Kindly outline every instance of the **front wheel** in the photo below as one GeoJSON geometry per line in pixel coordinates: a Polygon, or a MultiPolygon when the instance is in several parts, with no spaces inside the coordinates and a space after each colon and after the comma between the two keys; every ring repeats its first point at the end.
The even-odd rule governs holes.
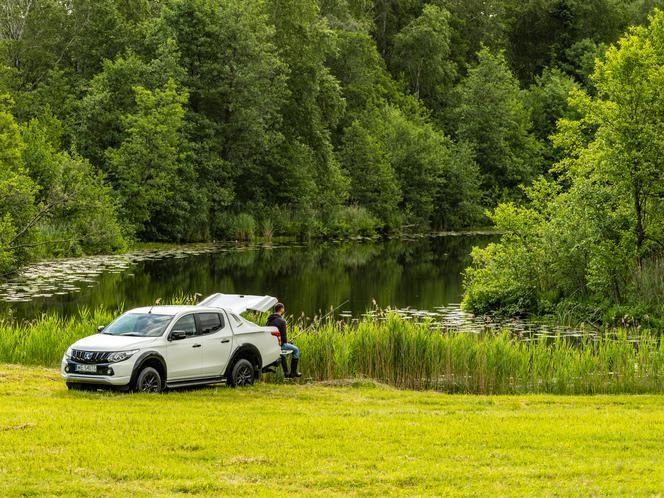
{"type": "Polygon", "coordinates": [[[136,379],[135,388],[136,392],[153,393],[158,393],[162,391],[162,382],[161,377],[158,371],[151,367],[143,368],[136,379]]]}
{"type": "Polygon", "coordinates": [[[233,366],[228,384],[232,387],[241,387],[250,386],[254,383],[255,375],[254,367],[250,361],[245,359],[239,359],[233,366]]]}

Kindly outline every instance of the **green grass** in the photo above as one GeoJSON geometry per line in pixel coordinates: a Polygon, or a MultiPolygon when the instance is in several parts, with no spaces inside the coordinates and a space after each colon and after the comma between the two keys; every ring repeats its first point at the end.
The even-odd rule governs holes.
{"type": "Polygon", "coordinates": [[[501,495],[518,496],[659,495],[664,484],[664,412],[660,396],[473,396],[397,390],[365,382],[345,386],[260,384],[245,390],[220,387],[156,395],[68,392],[54,369],[0,365],[0,496],[174,496],[182,494],[213,496],[349,496],[408,496],[501,495]]]}
{"type": "MultiPolygon", "coordinates": [[[[657,336],[644,334],[635,343],[625,330],[617,330],[598,338],[542,338],[532,341],[523,341],[504,333],[479,335],[431,330],[428,323],[405,320],[393,313],[352,323],[327,320],[307,326],[294,324],[289,334],[302,351],[301,369],[307,380],[317,381],[365,377],[400,388],[438,390],[453,393],[505,394],[516,393],[611,394],[664,393],[664,343],[657,336]]],[[[55,315],[44,315],[37,320],[20,324],[0,320],[0,362],[34,365],[57,366],[65,349],[78,338],[95,333],[97,325],[109,323],[113,315],[102,309],[92,310],[82,309],[78,316],[64,319],[55,315]]],[[[192,300],[187,296],[180,296],[175,301],[183,303],[192,300]]],[[[271,381],[280,381],[280,376],[267,377],[271,381]]]]}

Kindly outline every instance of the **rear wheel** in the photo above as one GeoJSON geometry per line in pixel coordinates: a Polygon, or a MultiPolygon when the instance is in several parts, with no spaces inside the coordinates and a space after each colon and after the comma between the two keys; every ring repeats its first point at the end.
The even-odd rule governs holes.
{"type": "Polygon", "coordinates": [[[254,367],[250,361],[246,359],[239,359],[233,366],[228,384],[232,387],[244,387],[253,385],[255,377],[255,371],[254,367]]]}
{"type": "Polygon", "coordinates": [[[161,377],[158,371],[151,367],[143,368],[136,379],[135,388],[136,392],[153,393],[158,393],[162,391],[162,382],[161,377]]]}

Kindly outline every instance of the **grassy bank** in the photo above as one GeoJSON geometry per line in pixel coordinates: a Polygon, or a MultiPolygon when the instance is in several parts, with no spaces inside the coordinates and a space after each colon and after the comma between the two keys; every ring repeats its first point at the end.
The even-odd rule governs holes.
{"type": "MultiPolygon", "coordinates": [[[[655,336],[643,335],[637,343],[623,329],[597,338],[543,338],[527,341],[511,337],[506,333],[495,335],[479,335],[431,330],[426,322],[412,322],[391,313],[354,323],[327,321],[306,327],[295,325],[290,332],[302,352],[301,370],[305,373],[304,379],[317,381],[365,377],[400,388],[431,389],[456,393],[548,393],[571,394],[624,393],[664,393],[664,345],[655,336]]],[[[0,362],[49,366],[57,366],[66,347],[79,338],[94,333],[97,325],[110,323],[111,315],[102,309],[94,310],[83,309],[78,316],[66,319],[50,314],[23,325],[0,321],[0,362]]],[[[277,376],[269,376],[268,381],[279,381],[277,376]]]]}
{"type": "Polygon", "coordinates": [[[367,383],[343,387],[260,384],[244,391],[222,387],[155,395],[68,392],[54,369],[0,366],[0,496],[172,496],[183,494],[214,496],[395,496],[445,496],[658,495],[664,481],[664,466],[660,451],[664,441],[664,417],[659,396],[578,397],[533,396],[505,397],[451,395],[429,392],[400,391],[367,383]]]}

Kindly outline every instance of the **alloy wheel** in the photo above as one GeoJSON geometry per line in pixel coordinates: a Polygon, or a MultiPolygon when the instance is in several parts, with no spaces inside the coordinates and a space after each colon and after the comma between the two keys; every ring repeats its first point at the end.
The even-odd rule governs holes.
{"type": "Polygon", "coordinates": [[[241,386],[245,386],[251,384],[252,379],[253,375],[252,369],[248,366],[243,365],[238,369],[236,379],[236,385],[241,386]]]}
{"type": "Polygon", "coordinates": [[[143,377],[140,389],[141,392],[152,393],[159,391],[160,384],[160,380],[156,374],[149,373],[143,377]]]}

